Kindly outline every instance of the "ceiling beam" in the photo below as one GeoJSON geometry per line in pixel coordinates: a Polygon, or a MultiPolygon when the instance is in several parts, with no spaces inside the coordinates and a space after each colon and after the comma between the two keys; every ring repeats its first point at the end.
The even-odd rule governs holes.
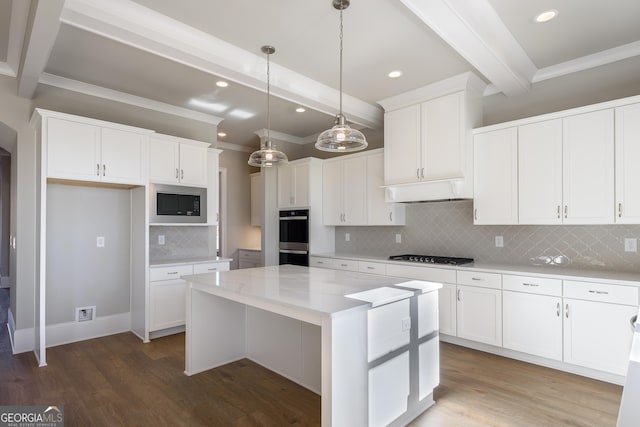
{"type": "Polygon", "coordinates": [[[11,4],[11,13],[6,62],[0,62],[0,74],[16,77],[19,68],[26,28],[29,15],[30,2],[25,1],[13,0],[11,4]]]}
{"type": "MultiPolygon", "coordinates": [[[[111,39],[199,70],[243,85],[264,92],[266,80],[264,73],[264,56],[256,45],[256,53],[252,53],[129,0],[67,0],[61,18],[64,23],[111,39]]],[[[334,116],[339,108],[339,92],[335,89],[320,83],[292,70],[271,62],[271,94],[278,97],[334,116]]],[[[377,106],[348,95],[343,94],[343,109],[351,122],[374,129],[382,128],[383,110],[377,106]]]]}
{"type": "Polygon", "coordinates": [[[517,95],[528,91],[533,77],[538,70],[487,0],[400,0],[408,8],[466,60],[488,79],[501,92],[507,95],[517,95]]]}
{"type": "Polygon", "coordinates": [[[64,0],[37,0],[32,2],[23,51],[23,60],[18,75],[18,95],[25,98],[32,98],[37,87],[39,79],[45,68],[57,36],[60,25],[60,17],[64,4],[64,0]]]}

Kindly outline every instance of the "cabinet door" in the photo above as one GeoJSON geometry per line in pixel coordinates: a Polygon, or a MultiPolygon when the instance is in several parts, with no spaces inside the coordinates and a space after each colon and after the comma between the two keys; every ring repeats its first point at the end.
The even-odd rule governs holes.
{"type": "Polygon", "coordinates": [[[149,146],[149,181],[156,183],[160,183],[175,184],[179,182],[179,145],[178,143],[151,138],[149,146]]]}
{"type": "Polygon", "coordinates": [[[405,221],[405,205],[398,203],[387,203],[385,200],[385,189],[381,187],[384,185],[384,164],[383,153],[367,156],[367,180],[366,178],[367,188],[366,196],[367,204],[367,225],[404,225],[405,221]]]}
{"type": "Polygon", "coordinates": [[[344,216],[343,203],[344,197],[343,192],[344,188],[343,171],[343,161],[332,161],[323,164],[323,218],[324,225],[343,225],[343,214],[344,216]]]}
{"type": "Polygon", "coordinates": [[[443,283],[443,287],[439,291],[438,303],[439,311],[439,333],[448,335],[456,336],[456,307],[457,303],[456,296],[456,285],[454,284],[443,283]]]}
{"type": "Polygon", "coordinates": [[[54,118],[48,118],[46,131],[48,147],[47,172],[48,177],[67,179],[91,181],[99,181],[102,174],[100,156],[100,128],[92,125],[54,118]]]}
{"type": "Polygon", "coordinates": [[[431,100],[421,104],[421,177],[425,181],[464,177],[463,170],[463,144],[465,136],[462,123],[463,95],[461,92],[431,100]]]}
{"type": "Polygon", "coordinates": [[[186,317],[186,282],[179,279],[156,282],[150,282],[150,331],[154,331],[172,327],[184,325],[186,317]]]}
{"type": "Polygon", "coordinates": [[[366,225],[367,218],[366,189],[366,157],[356,157],[342,162],[344,179],[341,183],[344,195],[344,221],[345,225],[366,225]]]}
{"type": "Polygon", "coordinates": [[[288,165],[286,166],[281,166],[277,168],[277,176],[278,186],[277,190],[278,198],[278,208],[289,208],[293,206],[295,201],[293,191],[294,187],[293,180],[293,165],[288,165]]]}
{"type": "Polygon", "coordinates": [[[610,109],[563,118],[563,223],[568,224],[609,224],[614,222],[614,131],[613,110],[610,109]]]}
{"type": "Polygon", "coordinates": [[[264,192],[262,184],[263,181],[261,173],[251,174],[250,191],[251,189],[251,226],[262,226],[264,214],[264,192]]]}
{"type": "Polygon", "coordinates": [[[459,285],[457,287],[457,333],[458,337],[497,346],[502,346],[502,310],[501,297],[502,291],[498,289],[482,288],[459,285]]]}
{"type": "Polygon", "coordinates": [[[420,105],[414,105],[385,113],[384,124],[384,159],[385,163],[384,176],[385,184],[399,184],[419,181],[421,150],[420,143],[420,105]]]}
{"type": "Polygon", "coordinates": [[[146,184],[145,168],[146,160],[146,143],[147,137],[140,134],[119,130],[106,128],[102,128],[101,133],[101,138],[102,180],[106,182],[130,184],[146,184]]]}
{"type": "Polygon", "coordinates": [[[518,219],[517,168],[517,128],[510,128],[479,134],[474,136],[474,224],[517,224],[518,219]]]}
{"type": "Polygon", "coordinates": [[[615,146],[616,196],[616,213],[615,217],[616,223],[640,224],[640,104],[629,105],[615,109],[615,146]]]}
{"type": "Polygon", "coordinates": [[[518,211],[520,224],[562,224],[562,119],[556,119],[518,127],[518,194],[519,204],[518,211]]]}
{"type": "Polygon", "coordinates": [[[543,295],[530,294],[510,291],[503,291],[503,347],[546,358],[562,361],[563,339],[561,298],[543,295]]]}
{"type": "Polygon", "coordinates": [[[293,166],[293,207],[309,207],[309,193],[310,185],[309,180],[310,168],[309,164],[301,164],[293,166]]]}
{"type": "Polygon", "coordinates": [[[632,338],[633,334],[629,322],[631,317],[638,312],[638,307],[564,298],[564,361],[570,363],[619,375],[626,375],[632,338]]]}
{"type": "Polygon", "coordinates": [[[180,182],[185,185],[202,186],[202,187],[207,186],[207,148],[185,144],[180,144],[180,182]]]}

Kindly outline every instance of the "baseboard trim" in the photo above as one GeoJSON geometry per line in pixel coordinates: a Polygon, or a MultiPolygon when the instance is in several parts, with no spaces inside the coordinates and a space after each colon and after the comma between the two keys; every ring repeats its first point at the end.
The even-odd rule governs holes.
{"type": "Polygon", "coordinates": [[[452,336],[440,334],[440,341],[449,343],[513,359],[562,371],[618,385],[623,385],[626,377],[618,375],[570,364],[563,362],[532,355],[512,350],[467,340],[452,336]]]}
{"type": "Polygon", "coordinates": [[[8,313],[8,320],[7,325],[9,332],[13,355],[27,352],[34,350],[35,336],[35,328],[15,329],[15,320],[10,307],[8,313]]]}
{"type": "Polygon", "coordinates": [[[129,312],[114,315],[97,317],[93,321],[79,322],[70,322],[48,325],[46,329],[46,337],[47,347],[51,347],[120,333],[131,331],[131,316],[129,312]]]}
{"type": "Polygon", "coordinates": [[[178,326],[170,328],[150,332],[149,334],[149,338],[150,340],[167,336],[171,335],[185,332],[186,329],[184,325],[180,326],[178,326]]]}

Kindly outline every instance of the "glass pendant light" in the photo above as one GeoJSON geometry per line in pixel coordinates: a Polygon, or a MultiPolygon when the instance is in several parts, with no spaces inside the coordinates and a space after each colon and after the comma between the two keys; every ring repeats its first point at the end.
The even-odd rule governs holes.
{"type": "Polygon", "coordinates": [[[342,111],[342,73],[343,51],[343,10],[350,6],[350,0],[332,0],[333,8],[340,10],[340,108],[339,114],[335,118],[335,124],[332,128],[325,131],[320,134],[315,145],[317,149],[330,152],[348,152],[361,150],[369,146],[363,133],[349,126],[342,111]]]}
{"type": "Polygon", "coordinates": [[[268,167],[284,165],[288,163],[287,155],[276,149],[270,138],[270,63],[269,56],[275,52],[275,48],[272,46],[262,46],[261,51],[267,55],[267,135],[266,140],[261,143],[261,149],[252,153],[249,158],[248,163],[250,166],[261,167],[268,167]]]}

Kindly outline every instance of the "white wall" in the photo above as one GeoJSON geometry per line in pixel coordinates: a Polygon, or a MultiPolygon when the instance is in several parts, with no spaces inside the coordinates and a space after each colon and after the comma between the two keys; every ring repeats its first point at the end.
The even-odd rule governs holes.
{"type": "Polygon", "coordinates": [[[8,156],[0,156],[0,243],[0,268],[3,277],[8,277],[10,273],[9,262],[9,248],[10,226],[10,206],[11,200],[10,196],[11,176],[11,158],[8,156]]]}

